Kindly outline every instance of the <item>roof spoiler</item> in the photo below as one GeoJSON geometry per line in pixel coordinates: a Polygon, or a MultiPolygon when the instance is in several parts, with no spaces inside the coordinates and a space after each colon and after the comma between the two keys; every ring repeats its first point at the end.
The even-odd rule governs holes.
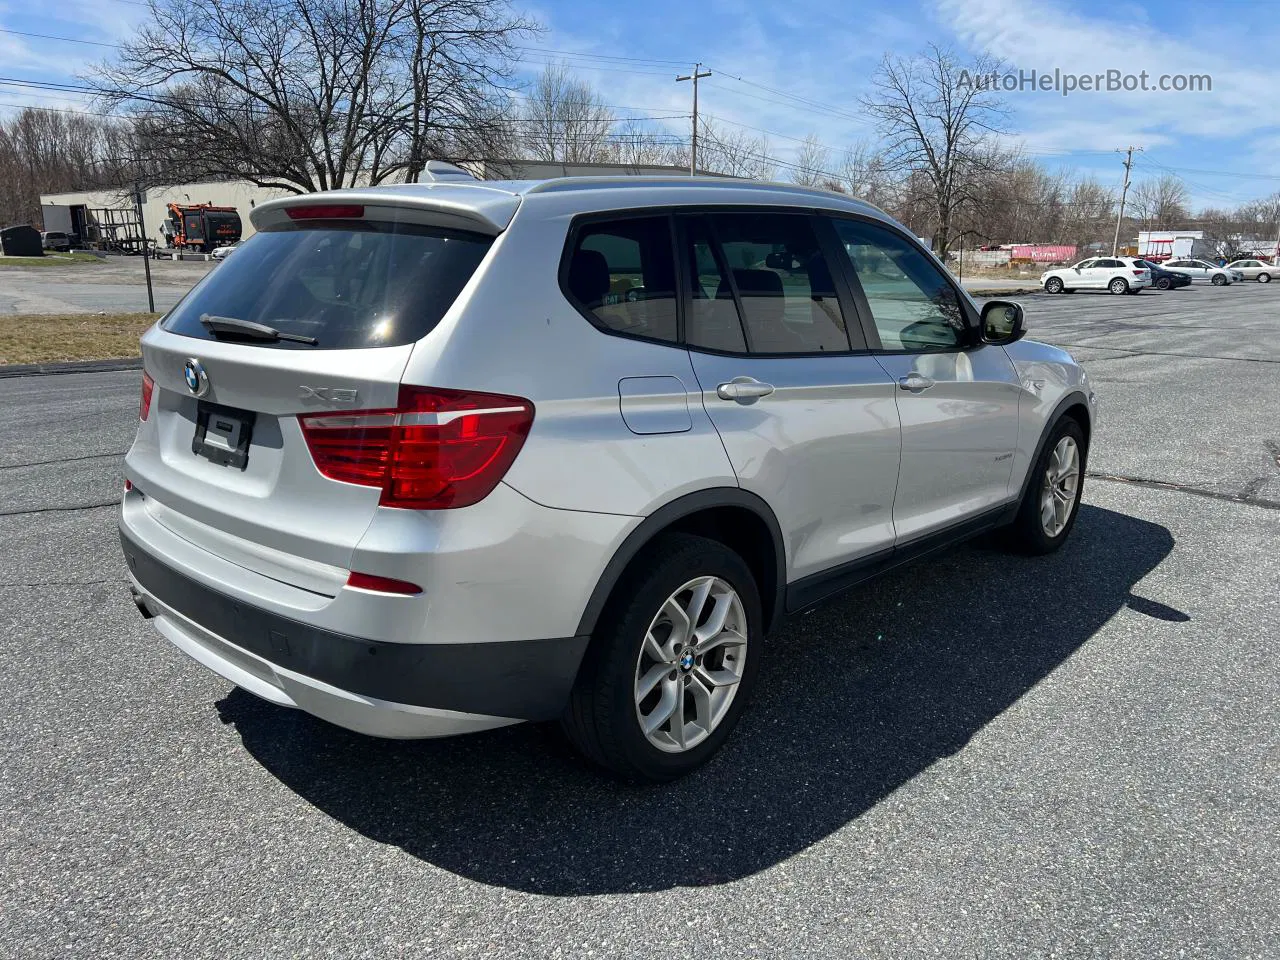
{"type": "Polygon", "coordinates": [[[429,160],[418,178],[418,183],[429,182],[449,182],[466,181],[475,182],[477,178],[466,170],[454,164],[440,160],[429,160]]]}

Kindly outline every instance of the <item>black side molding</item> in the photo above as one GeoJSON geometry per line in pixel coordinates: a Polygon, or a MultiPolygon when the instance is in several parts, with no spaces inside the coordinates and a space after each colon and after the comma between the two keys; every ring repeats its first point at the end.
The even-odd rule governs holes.
{"type": "Polygon", "coordinates": [[[787,613],[795,613],[811,607],[852,587],[892,570],[1011,522],[1016,516],[1019,501],[1011,501],[953,525],[907,542],[808,576],[789,584],[786,590],[787,613]]]}
{"type": "Polygon", "coordinates": [[[495,643],[437,643],[405,644],[368,640],[317,628],[246,604],[206,586],[163,564],[121,531],[122,546],[132,574],[148,594],[224,640],[281,667],[358,694],[399,703],[485,715],[539,721],[557,718],[566,704],[589,638],[585,636],[495,643]]]}

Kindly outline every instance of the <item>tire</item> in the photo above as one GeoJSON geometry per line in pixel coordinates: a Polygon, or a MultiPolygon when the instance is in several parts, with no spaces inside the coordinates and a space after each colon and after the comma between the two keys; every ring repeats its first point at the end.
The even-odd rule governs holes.
{"type": "Polygon", "coordinates": [[[1080,495],[1084,489],[1084,475],[1090,452],[1079,424],[1073,417],[1062,417],[1054,425],[1031,471],[1031,477],[1015,518],[1006,531],[1005,542],[1017,552],[1035,555],[1053,552],[1066,543],[1080,511],[1080,495]],[[1044,495],[1048,472],[1055,463],[1054,458],[1060,444],[1068,438],[1075,446],[1076,479],[1074,489],[1067,500],[1056,500],[1067,507],[1065,518],[1055,513],[1055,521],[1063,520],[1062,525],[1055,530],[1050,530],[1044,518],[1044,495]]]}
{"type": "Polygon", "coordinates": [[[589,760],[629,781],[667,782],[689,773],[711,759],[732,733],[749,699],[763,650],[763,619],[758,587],[744,560],[718,541],[686,534],[665,534],[643,551],[614,589],[594,633],[560,724],[570,740],[589,760]],[[703,582],[711,592],[702,606],[702,626],[724,607],[723,632],[746,637],[743,643],[720,643],[695,658],[697,648],[681,650],[676,620],[668,615],[672,603],[692,607],[703,582]],[[647,693],[638,697],[640,682],[650,676],[657,678],[647,693]],[[642,715],[655,720],[652,737],[642,727],[642,715]],[[705,717],[710,723],[676,723],[692,711],[695,722],[705,717]],[[662,722],[664,703],[680,705],[662,722]]]}
{"type": "Polygon", "coordinates": [[[1172,286],[1172,282],[1169,278],[1165,277],[1158,280],[1156,283],[1157,288],[1164,291],[1170,290],[1172,286]]]}
{"type": "Polygon", "coordinates": [[[1055,277],[1050,277],[1045,283],[1045,291],[1051,294],[1059,294],[1064,292],[1065,288],[1062,279],[1055,277]]]}
{"type": "Polygon", "coordinates": [[[1227,285],[1228,280],[1224,275],[1218,274],[1213,276],[1211,281],[1212,285],[1217,286],[1227,285]]]}
{"type": "Polygon", "coordinates": [[[1257,282],[1262,283],[1269,283],[1271,279],[1270,275],[1267,273],[1260,273],[1257,278],[1257,282]]]}
{"type": "Polygon", "coordinates": [[[1108,283],[1108,288],[1111,293],[1117,295],[1126,294],[1129,290],[1129,284],[1124,278],[1116,277],[1108,283]]]}

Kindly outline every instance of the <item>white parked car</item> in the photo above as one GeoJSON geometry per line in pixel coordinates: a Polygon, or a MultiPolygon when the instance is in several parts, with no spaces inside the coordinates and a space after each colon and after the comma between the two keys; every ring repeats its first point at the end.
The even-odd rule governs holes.
{"type": "Polygon", "coordinates": [[[221,261],[233,253],[245,242],[241,240],[232,244],[215,248],[212,252],[211,256],[214,261],[221,261]]]}
{"type": "Polygon", "coordinates": [[[1109,290],[1112,294],[1136,293],[1151,285],[1151,272],[1140,261],[1130,257],[1099,257],[1084,260],[1072,266],[1059,268],[1045,272],[1040,279],[1046,292],[1055,293],[1073,292],[1079,289],[1109,290]]]}
{"type": "Polygon", "coordinates": [[[1208,283],[1215,285],[1226,285],[1236,281],[1245,279],[1243,273],[1230,267],[1221,267],[1208,261],[1197,259],[1173,259],[1162,265],[1167,269],[1188,274],[1193,282],[1208,283]]]}
{"type": "Polygon", "coordinates": [[[1229,264],[1227,269],[1240,274],[1243,279],[1255,280],[1261,283],[1270,282],[1273,276],[1280,277],[1280,269],[1276,265],[1255,259],[1236,260],[1229,264]]]}

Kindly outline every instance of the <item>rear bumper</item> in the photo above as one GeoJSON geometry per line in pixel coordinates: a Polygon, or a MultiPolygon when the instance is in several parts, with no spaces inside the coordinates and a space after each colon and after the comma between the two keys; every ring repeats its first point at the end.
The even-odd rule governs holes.
{"type": "Polygon", "coordinates": [[[160,632],[181,649],[231,681],[273,702],[298,707],[339,725],[374,735],[412,737],[449,735],[525,720],[546,720],[558,716],[567,700],[589,638],[585,637],[478,643],[396,643],[366,639],[320,628],[244,602],[200,582],[167,565],[122,528],[121,539],[134,587],[160,632]]]}

